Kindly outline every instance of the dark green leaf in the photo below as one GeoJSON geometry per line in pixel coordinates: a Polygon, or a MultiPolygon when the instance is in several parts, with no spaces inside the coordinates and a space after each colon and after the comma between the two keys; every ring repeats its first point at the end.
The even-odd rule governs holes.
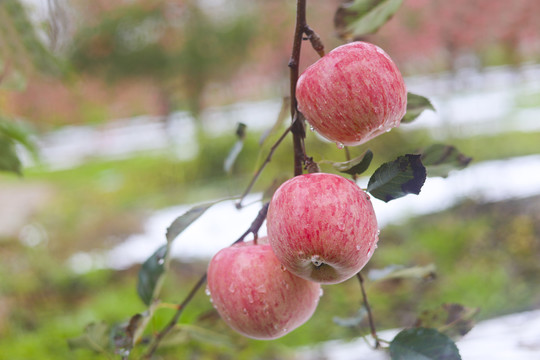
{"type": "Polygon", "coordinates": [[[467,156],[460,152],[453,145],[433,144],[422,152],[422,162],[427,169],[428,176],[434,177],[436,176],[447,177],[450,171],[462,169],[466,167],[472,160],[472,158],[467,156]]]}
{"type": "Polygon", "coordinates": [[[371,269],[368,274],[369,280],[374,281],[383,281],[393,279],[403,279],[407,278],[410,279],[427,280],[432,279],[436,277],[436,268],[434,264],[430,264],[425,266],[417,266],[406,268],[402,266],[389,266],[383,269],[371,269]]]}
{"type": "Polygon", "coordinates": [[[435,328],[442,333],[456,340],[468,333],[474,327],[474,317],[479,313],[479,308],[468,308],[460,304],[450,303],[446,303],[435,309],[423,311],[419,316],[415,324],[416,327],[424,327],[435,328]]]}
{"type": "Polygon", "coordinates": [[[143,263],[139,271],[138,276],[137,291],[140,298],[146,305],[150,304],[154,296],[154,293],[160,281],[165,270],[165,265],[168,249],[167,245],[163,245],[143,263]]]}
{"type": "Polygon", "coordinates": [[[372,195],[377,198],[386,202],[402,197],[408,194],[419,194],[426,178],[426,169],[420,159],[421,155],[408,154],[399,157],[394,161],[382,164],[373,174],[369,181],[367,190],[372,195]]]}
{"type": "Polygon", "coordinates": [[[108,325],[103,322],[98,323],[92,323],[86,326],[85,330],[83,335],[73,338],[67,340],[69,348],[72,350],[77,349],[89,349],[96,352],[101,353],[107,352],[110,346],[109,335],[110,329],[108,325]]]}
{"type": "Polygon", "coordinates": [[[339,7],[334,18],[334,25],[339,37],[346,40],[356,39],[363,36],[374,33],[390,19],[397,11],[404,0],[352,0],[350,1],[345,1],[339,7]]]}
{"type": "Polygon", "coordinates": [[[12,139],[0,133],[0,171],[7,171],[15,173],[21,176],[21,163],[16,151],[14,143],[12,139]]]}
{"type": "Polygon", "coordinates": [[[429,100],[425,97],[413,93],[407,92],[407,106],[406,113],[400,123],[409,123],[413,121],[425,110],[430,110],[435,111],[435,109],[429,100]]]}
{"type": "Polygon", "coordinates": [[[392,360],[462,360],[455,343],[447,336],[434,329],[421,328],[406,329],[402,331],[394,338],[390,344],[390,354],[392,360]]]}
{"type": "Polygon", "coordinates": [[[367,150],[363,154],[355,158],[345,162],[332,162],[332,166],[338,171],[352,175],[357,175],[361,174],[367,170],[373,158],[373,154],[371,150],[367,150]]]}
{"type": "Polygon", "coordinates": [[[236,134],[238,138],[238,139],[242,140],[245,138],[246,134],[247,125],[246,125],[243,123],[238,123],[237,125],[236,134]]]}
{"type": "Polygon", "coordinates": [[[166,234],[167,241],[171,242],[191,224],[199,218],[208,209],[219,201],[212,202],[196,206],[192,208],[182,215],[176,218],[168,228],[166,234]]]}

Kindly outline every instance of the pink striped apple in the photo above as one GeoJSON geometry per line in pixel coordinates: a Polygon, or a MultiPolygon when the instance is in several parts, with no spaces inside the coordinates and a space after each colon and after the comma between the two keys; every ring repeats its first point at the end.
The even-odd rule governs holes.
{"type": "Polygon", "coordinates": [[[223,320],[233,329],[243,335],[255,339],[268,340],[281,337],[303,324],[311,317],[317,306],[321,292],[320,285],[293,275],[278,261],[265,237],[256,245],[252,242],[237,244],[219,251],[210,261],[207,274],[207,290],[215,307],[223,320]]]}
{"type": "Polygon", "coordinates": [[[407,91],[402,75],[392,60],[381,48],[367,42],[353,42],[336,48],[305,70],[298,80],[296,94],[299,111],[303,113],[312,128],[325,138],[341,145],[359,145],[399,125],[406,111],[407,91]]]}
{"type": "Polygon", "coordinates": [[[362,269],[369,260],[377,246],[378,236],[378,227],[376,217],[369,196],[353,182],[338,175],[323,173],[314,173],[297,176],[283,183],[274,194],[269,206],[267,217],[267,228],[269,242],[276,256],[287,269],[294,274],[305,279],[326,284],[338,283],[349,279],[362,269]]]}

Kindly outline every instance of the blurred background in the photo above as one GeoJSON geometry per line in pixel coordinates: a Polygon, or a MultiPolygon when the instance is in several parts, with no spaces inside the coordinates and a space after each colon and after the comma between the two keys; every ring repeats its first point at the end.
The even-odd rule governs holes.
{"type": "MultiPolygon", "coordinates": [[[[6,0],[0,1],[0,145],[2,152],[0,180],[0,359],[91,359],[104,357],[84,349],[69,350],[66,339],[79,336],[90,322],[120,323],[146,308],[135,293],[139,264],[165,241],[164,232],[173,219],[197,203],[240,194],[288,120],[278,121],[284,97],[288,95],[288,68],[295,18],[295,1],[274,0],[154,0],[150,1],[6,0]],[[238,141],[243,147],[235,162],[224,167],[225,159],[238,141]],[[248,125],[242,140],[235,133],[239,122],[248,125]]],[[[430,98],[437,112],[426,111],[418,120],[351,150],[354,157],[369,148],[376,154],[370,170],[400,154],[416,152],[435,142],[453,145],[474,160],[468,168],[444,178],[430,178],[419,196],[408,196],[386,205],[374,200],[382,231],[378,249],[365,272],[396,266],[436,266],[436,277],[366,283],[378,329],[411,326],[419,312],[451,301],[479,309],[479,320],[540,307],[540,1],[463,0],[405,0],[397,14],[376,34],[364,38],[384,48],[400,67],[410,91],[430,98]]],[[[308,324],[275,342],[252,341],[228,331],[201,290],[180,321],[213,331],[205,336],[187,336],[161,351],[162,358],[277,359],[294,358],[295,348],[335,339],[351,339],[367,332],[366,322],[340,321],[357,317],[362,298],[356,281],[326,287],[318,310],[308,324]]],[[[231,200],[218,204],[176,240],[171,274],[167,277],[162,299],[171,303],[179,303],[205,269],[211,255],[243,234],[260,208],[261,193],[278,181],[293,175],[292,142],[286,141],[278,150],[240,212],[231,200]]],[[[308,1],[308,24],[319,33],[327,51],[343,43],[334,31],[334,14],[341,1],[308,1]]],[[[308,131],[307,150],[315,160],[345,161],[343,150],[308,131]]],[[[318,56],[306,42],[302,53],[301,70],[317,60],[318,56]]],[[[173,310],[160,310],[150,328],[157,331],[173,310]]]]}

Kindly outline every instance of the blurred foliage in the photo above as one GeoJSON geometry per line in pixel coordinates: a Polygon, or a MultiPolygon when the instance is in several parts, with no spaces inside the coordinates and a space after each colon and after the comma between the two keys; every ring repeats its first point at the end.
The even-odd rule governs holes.
{"type": "Polygon", "coordinates": [[[122,6],[104,14],[97,24],[92,23],[78,30],[74,37],[71,58],[75,66],[79,71],[97,74],[110,81],[117,81],[122,79],[149,78],[153,80],[168,94],[180,89],[188,108],[197,117],[202,109],[201,105],[203,90],[212,81],[226,80],[240,68],[250,41],[256,34],[256,20],[252,15],[240,13],[231,18],[216,19],[203,11],[197,1],[190,1],[172,10],[173,5],[165,1],[154,1],[149,5],[142,2],[136,2],[122,6]]]}
{"type": "MultiPolygon", "coordinates": [[[[40,38],[37,27],[31,21],[24,5],[18,0],[3,0],[0,4],[0,69],[5,71],[6,79],[2,79],[9,85],[20,84],[23,78],[36,72],[45,74],[56,75],[60,75],[64,73],[66,69],[65,64],[48,49],[40,38]]],[[[15,88],[20,88],[20,85],[16,85],[15,88]]]]}

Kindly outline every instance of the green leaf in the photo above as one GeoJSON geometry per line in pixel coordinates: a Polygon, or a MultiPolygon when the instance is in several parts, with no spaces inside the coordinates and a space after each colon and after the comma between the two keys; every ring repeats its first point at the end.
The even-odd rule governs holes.
{"type": "Polygon", "coordinates": [[[109,325],[103,322],[98,323],[92,323],[86,326],[83,335],[73,338],[67,340],[69,348],[72,350],[77,349],[88,349],[99,353],[103,353],[107,352],[110,347],[110,343],[109,334],[110,330],[109,325]]]}
{"type": "Polygon", "coordinates": [[[383,269],[371,269],[368,274],[369,281],[383,281],[393,279],[403,279],[407,278],[410,279],[427,280],[432,279],[436,277],[436,268],[434,264],[430,264],[425,266],[417,266],[405,268],[406,267],[393,265],[394,266],[389,266],[383,269]]]}
{"type": "Polygon", "coordinates": [[[171,224],[168,228],[166,234],[167,241],[170,243],[191,224],[204,214],[205,211],[218,202],[223,200],[220,200],[200,205],[196,206],[192,208],[182,215],[176,218],[171,224]]]}
{"type": "Polygon", "coordinates": [[[339,37],[346,40],[355,39],[369,34],[373,34],[391,18],[397,11],[404,0],[352,0],[350,1],[345,1],[339,7],[334,17],[334,25],[339,37]]]}
{"type": "Polygon", "coordinates": [[[472,158],[465,155],[452,145],[434,144],[423,151],[422,156],[422,162],[426,167],[428,176],[434,177],[438,176],[443,177],[447,177],[450,171],[464,169],[472,160],[472,158]]]}
{"type": "Polygon", "coordinates": [[[352,175],[357,175],[361,174],[367,170],[373,158],[373,154],[371,150],[366,150],[363,154],[355,158],[345,162],[329,162],[332,164],[333,168],[340,172],[346,173],[352,175]]]}
{"type": "Polygon", "coordinates": [[[468,333],[474,327],[474,317],[479,313],[479,308],[474,308],[464,307],[464,305],[453,303],[442,304],[440,307],[434,309],[423,311],[419,316],[415,323],[415,327],[424,327],[435,328],[442,333],[456,340],[468,333]]]}
{"type": "Polygon", "coordinates": [[[434,329],[422,327],[402,330],[390,343],[390,354],[392,360],[462,360],[459,351],[454,342],[447,336],[434,329]]]}
{"type": "Polygon", "coordinates": [[[400,123],[409,123],[415,120],[425,110],[430,110],[435,111],[435,109],[428,98],[413,93],[407,92],[407,104],[406,113],[402,119],[400,123]]]}
{"type": "Polygon", "coordinates": [[[0,133],[0,171],[6,171],[15,173],[22,176],[21,169],[21,162],[18,156],[15,148],[15,144],[12,139],[0,133]]]}
{"type": "Polygon", "coordinates": [[[426,178],[426,169],[420,159],[422,155],[409,154],[399,157],[391,162],[384,163],[374,172],[369,181],[367,191],[375,197],[386,202],[402,197],[408,194],[419,194],[426,178]]]}
{"type": "Polygon", "coordinates": [[[142,265],[139,271],[138,275],[137,292],[142,301],[147,305],[149,305],[154,297],[154,293],[158,287],[159,283],[161,282],[162,276],[165,270],[166,257],[168,252],[168,245],[163,245],[154,252],[142,265]]]}

